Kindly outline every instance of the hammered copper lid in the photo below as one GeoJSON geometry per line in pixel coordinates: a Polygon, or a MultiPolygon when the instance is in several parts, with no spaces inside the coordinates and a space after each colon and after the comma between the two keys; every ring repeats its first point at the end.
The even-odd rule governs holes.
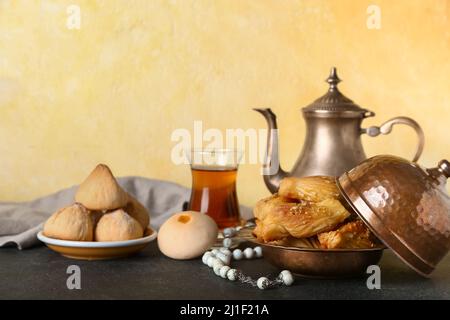
{"type": "Polygon", "coordinates": [[[366,116],[364,117],[375,115],[366,109],[362,108],[344,95],[340,91],[338,88],[338,85],[341,81],[337,74],[336,68],[334,66],[331,70],[330,74],[326,81],[330,85],[327,93],[313,102],[302,110],[304,114],[317,113],[328,113],[339,114],[344,115],[353,114],[353,116],[366,116]]]}
{"type": "Polygon", "coordinates": [[[387,155],[381,155],[366,160],[350,171],[342,175],[338,180],[338,185],[344,197],[378,238],[412,268],[422,275],[427,276],[433,271],[438,263],[450,251],[450,198],[445,189],[446,182],[450,175],[450,163],[446,160],[440,161],[437,168],[425,169],[417,164],[398,157],[387,155]]]}

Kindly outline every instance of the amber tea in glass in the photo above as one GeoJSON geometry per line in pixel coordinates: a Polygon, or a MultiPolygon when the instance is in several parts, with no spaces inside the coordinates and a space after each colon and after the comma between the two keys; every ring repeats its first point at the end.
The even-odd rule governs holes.
{"type": "Polygon", "coordinates": [[[189,209],[205,213],[214,219],[220,229],[238,225],[240,221],[239,205],[236,190],[236,182],[238,165],[241,155],[239,151],[228,149],[212,150],[195,150],[191,152],[190,160],[192,175],[192,188],[189,209]]]}

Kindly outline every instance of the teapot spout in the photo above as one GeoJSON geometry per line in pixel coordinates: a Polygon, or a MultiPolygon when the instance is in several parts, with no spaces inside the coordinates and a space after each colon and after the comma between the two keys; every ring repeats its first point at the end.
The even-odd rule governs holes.
{"type": "Polygon", "coordinates": [[[270,108],[255,108],[254,110],[262,114],[266,120],[268,125],[268,131],[267,144],[264,162],[262,168],[262,172],[264,179],[266,185],[270,192],[274,193],[278,191],[280,181],[289,174],[283,170],[280,165],[279,159],[278,138],[278,130],[277,125],[276,116],[270,108]]]}

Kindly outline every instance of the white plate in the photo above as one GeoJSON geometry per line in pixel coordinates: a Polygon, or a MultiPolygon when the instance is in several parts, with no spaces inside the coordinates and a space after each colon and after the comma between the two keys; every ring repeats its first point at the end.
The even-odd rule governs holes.
{"type": "Polygon", "coordinates": [[[140,238],[131,240],[119,241],[106,241],[102,242],[92,241],[78,241],[64,240],[46,237],[41,230],[37,235],[38,239],[46,244],[68,247],[81,248],[110,248],[125,247],[143,244],[150,242],[156,239],[157,235],[156,231],[152,230],[152,234],[145,237],[140,238]]]}
{"type": "Polygon", "coordinates": [[[138,252],[146,247],[149,243],[157,238],[157,232],[148,228],[146,231],[147,236],[137,239],[122,241],[101,242],[89,241],[75,241],[55,239],[43,235],[42,231],[37,234],[38,239],[43,242],[51,249],[69,258],[87,260],[99,260],[119,258],[129,256],[138,252]]]}

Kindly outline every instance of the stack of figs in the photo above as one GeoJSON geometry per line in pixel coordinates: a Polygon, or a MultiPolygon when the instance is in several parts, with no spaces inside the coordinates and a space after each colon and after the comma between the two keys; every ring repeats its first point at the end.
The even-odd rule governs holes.
{"type": "Polygon", "coordinates": [[[143,237],[150,221],[149,213],[145,207],[120,187],[108,166],[100,163],[79,187],[75,196],[75,203],[69,206],[60,209],[49,218],[44,225],[43,235],[52,238],[76,241],[119,241],[135,239],[143,237]]]}

